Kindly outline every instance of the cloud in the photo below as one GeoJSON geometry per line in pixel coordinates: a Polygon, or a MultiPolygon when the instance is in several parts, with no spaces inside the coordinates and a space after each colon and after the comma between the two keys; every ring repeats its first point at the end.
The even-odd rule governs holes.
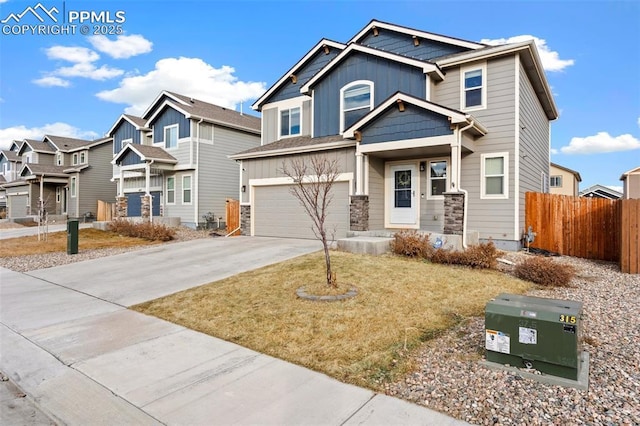
{"type": "Polygon", "coordinates": [[[46,76],[48,77],[43,77],[39,79],[33,80],[31,81],[39,86],[48,87],[65,87],[65,88],[70,86],[70,81],[62,79],[58,77],[50,76],[46,76]]]}
{"type": "Polygon", "coordinates": [[[9,148],[13,140],[33,139],[40,140],[46,134],[83,139],[94,139],[100,136],[96,132],[83,130],[66,123],[60,122],[46,124],[41,127],[27,127],[22,125],[5,128],[0,128],[0,148],[5,150],[9,148]]]}
{"type": "Polygon", "coordinates": [[[61,67],[54,71],[54,75],[59,75],[65,77],[80,77],[95,80],[104,80],[114,78],[124,74],[124,71],[120,69],[114,68],[104,65],[98,68],[92,63],[77,63],[70,67],[61,67]]]}
{"type": "Polygon", "coordinates": [[[103,35],[98,35],[96,36],[89,37],[88,41],[92,44],[95,49],[106,54],[115,59],[125,59],[134,56],[146,53],[151,52],[153,43],[146,39],[140,35],[128,35],[130,36],[121,35],[117,36],[116,40],[111,40],[103,35]]]}
{"type": "Polygon", "coordinates": [[[623,186],[609,185],[604,185],[608,188],[611,189],[620,193],[623,193],[623,186]]]}
{"type": "Polygon", "coordinates": [[[554,155],[559,153],[559,151],[557,149],[553,148],[551,148],[550,153],[554,155]]]}
{"type": "Polygon", "coordinates": [[[640,116],[637,121],[639,128],[640,126],[640,116]]]}
{"type": "Polygon", "coordinates": [[[226,66],[215,68],[198,58],[179,57],[181,58],[166,58],[158,61],[154,69],[146,74],[126,77],[121,80],[118,88],[99,92],[96,96],[105,101],[128,104],[124,111],[129,114],[141,115],[162,90],[168,90],[225,107],[234,109],[238,103],[258,98],[265,90],[265,82],[246,82],[240,81],[232,74],[236,71],[232,67],[226,66]]]}
{"type": "Polygon", "coordinates": [[[97,61],[100,57],[99,54],[88,48],[81,47],[63,46],[58,45],[46,49],[45,52],[49,59],[57,59],[75,63],[84,63],[97,61]]]}
{"type": "Polygon", "coordinates": [[[600,132],[595,135],[582,138],[578,137],[571,138],[569,145],[561,148],[561,152],[565,154],[585,154],[604,153],[626,151],[640,149],[640,141],[628,133],[615,137],[613,137],[606,132],[600,132]]]}
{"type": "Polygon", "coordinates": [[[550,49],[545,40],[531,35],[521,35],[504,39],[506,38],[494,39],[484,39],[480,42],[491,45],[499,45],[511,43],[517,43],[530,40],[534,40],[536,46],[544,68],[547,71],[552,72],[565,70],[563,69],[574,64],[574,59],[569,59],[565,60],[559,58],[559,53],[550,49]]]}

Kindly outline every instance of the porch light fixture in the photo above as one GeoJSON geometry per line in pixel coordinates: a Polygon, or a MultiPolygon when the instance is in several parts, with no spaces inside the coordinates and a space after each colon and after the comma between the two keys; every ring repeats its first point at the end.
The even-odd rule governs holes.
{"type": "Polygon", "coordinates": [[[419,38],[416,35],[412,36],[414,45],[415,46],[419,46],[420,42],[419,38]]]}
{"type": "Polygon", "coordinates": [[[298,80],[296,75],[294,74],[293,73],[290,77],[292,83],[295,84],[296,84],[298,80]]]}
{"type": "Polygon", "coordinates": [[[400,112],[404,112],[405,108],[403,101],[400,99],[398,99],[397,102],[398,108],[400,112]]]}
{"type": "Polygon", "coordinates": [[[426,170],[426,163],[425,161],[421,161],[419,165],[419,169],[421,172],[426,170]]]}
{"type": "Polygon", "coordinates": [[[242,185],[241,188],[241,192],[244,193],[246,192],[246,185],[242,185]]]}

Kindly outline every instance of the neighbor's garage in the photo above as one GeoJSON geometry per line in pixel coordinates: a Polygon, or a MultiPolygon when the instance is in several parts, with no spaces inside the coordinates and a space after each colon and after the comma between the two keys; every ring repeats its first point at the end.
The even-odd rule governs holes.
{"type": "MultiPolygon", "coordinates": [[[[252,212],[255,236],[288,237],[293,238],[316,239],[311,227],[312,221],[296,197],[290,193],[291,185],[277,185],[273,186],[254,186],[254,200],[252,212]]],[[[336,182],[332,189],[333,199],[329,207],[330,211],[327,217],[327,232],[331,233],[336,226],[335,239],[346,237],[349,225],[349,189],[348,182],[336,182]]]]}
{"type": "Polygon", "coordinates": [[[7,207],[8,211],[7,217],[12,219],[15,218],[19,218],[27,216],[27,212],[28,200],[29,194],[21,195],[8,194],[7,199],[7,207]]]}

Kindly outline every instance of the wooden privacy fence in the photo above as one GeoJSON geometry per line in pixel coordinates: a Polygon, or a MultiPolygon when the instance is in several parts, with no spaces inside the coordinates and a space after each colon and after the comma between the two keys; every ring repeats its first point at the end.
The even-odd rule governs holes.
{"type": "Polygon", "coordinates": [[[226,230],[227,234],[233,233],[232,236],[237,236],[241,235],[240,226],[240,204],[239,200],[227,199],[226,202],[226,230]]]}
{"type": "Polygon", "coordinates": [[[640,200],[613,200],[527,192],[525,203],[525,227],[530,227],[537,234],[531,246],[569,256],[619,262],[623,272],[638,273],[639,238],[638,220],[640,200]]]}
{"type": "Polygon", "coordinates": [[[114,203],[110,203],[103,201],[98,200],[98,205],[96,219],[98,221],[112,221],[114,215],[115,205],[114,203]]]}

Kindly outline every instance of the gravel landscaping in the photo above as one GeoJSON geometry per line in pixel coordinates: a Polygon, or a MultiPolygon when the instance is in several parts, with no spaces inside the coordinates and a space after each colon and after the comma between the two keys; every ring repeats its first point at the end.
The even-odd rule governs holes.
{"type": "MultiPolygon", "coordinates": [[[[533,296],[581,301],[584,305],[583,336],[583,347],[590,355],[589,390],[585,391],[539,383],[510,372],[492,370],[479,365],[484,356],[484,318],[473,318],[435,339],[428,342],[416,358],[416,369],[402,380],[386,386],[386,393],[428,407],[473,424],[484,425],[640,425],[640,275],[621,274],[616,264],[566,257],[560,257],[553,260],[573,265],[577,272],[570,288],[538,288],[527,294],[533,296]]],[[[0,266],[22,272],[111,255],[146,248],[145,247],[83,251],[76,255],[63,253],[0,259],[0,266]]],[[[208,231],[195,231],[180,227],[175,241],[185,241],[197,238],[210,238],[208,231]]],[[[522,253],[509,253],[504,256],[515,263],[528,254],[522,253]]],[[[509,267],[501,266],[509,274],[509,267]]]]}

